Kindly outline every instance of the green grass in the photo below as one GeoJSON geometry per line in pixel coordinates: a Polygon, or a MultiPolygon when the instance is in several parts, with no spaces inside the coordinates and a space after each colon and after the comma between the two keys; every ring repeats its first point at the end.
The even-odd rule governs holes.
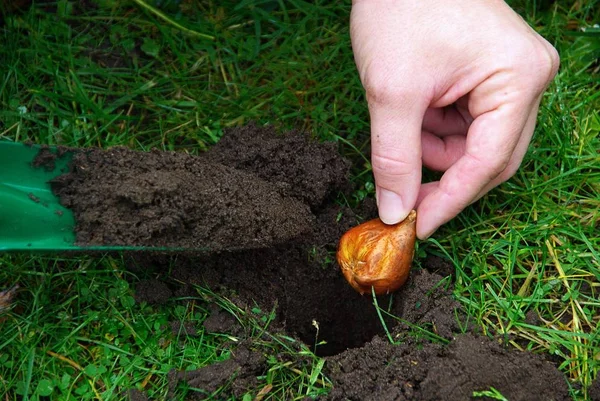
{"type": "MultiPolygon", "coordinates": [[[[353,176],[357,189],[354,201],[374,194],[369,164],[364,158],[369,129],[366,102],[354,67],[348,32],[349,4],[332,2],[276,1],[207,2],[193,1],[130,1],[98,0],[95,7],[82,9],[81,2],[42,2],[22,15],[9,16],[0,33],[0,139],[77,146],[125,145],[139,149],[157,148],[197,153],[217,142],[225,128],[253,121],[273,124],[281,129],[301,128],[324,140],[337,140],[354,163],[353,176]]],[[[523,17],[561,51],[562,69],[543,99],[535,139],[518,174],[460,215],[420,246],[419,251],[441,255],[453,261],[457,271],[455,294],[469,314],[469,320],[491,334],[505,336],[515,347],[553,355],[571,382],[575,399],[586,399],[586,390],[600,368],[600,300],[600,115],[600,29],[590,27],[600,20],[600,1],[564,1],[551,6],[533,1],[512,1],[523,17]]],[[[0,399],[127,399],[123,391],[135,386],[160,399],[167,391],[166,374],[170,368],[188,369],[228,358],[228,338],[202,332],[201,325],[214,301],[235,315],[270,363],[269,373],[260,379],[260,388],[249,389],[246,399],[253,399],[260,391],[272,386],[263,399],[292,399],[326,392],[330,385],[321,372],[322,360],[290,339],[276,335],[260,336],[268,327],[269,313],[252,314],[199,287],[197,300],[174,300],[163,308],[134,302],[131,284],[140,279],[126,269],[122,259],[107,256],[101,259],[21,255],[6,255],[0,258],[0,287],[19,283],[21,290],[11,309],[0,317],[0,399]],[[202,334],[198,337],[178,336],[162,329],[169,321],[192,320],[202,334]]]]}
{"type": "MultiPolygon", "coordinates": [[[[123,268],[124,260],[109,258],[94,260],[88,258],[66,259],[32,258],[28,256],[15,256],[2,261],[3,279],[19,282],[24,291],[2,322],[0,348],[0,393],[3,399],[42,399],[46,396],[62,400],[128,399],[124,392],[131,388],[143,390],[156,399],[163,399],[168,391],[167,377],[170,370],[191,370],[230,358],[230,348],[241,341],[249,339],[255,351],[265,355],[269,368],[267,374],[259,379],[260,389],[248,389],[247,395],[251,400],[261,388],[270,387],[268,399],[290,399],[290,395],[321,395],[332,385],[322,375],[323,361],[304,345],[293,339],[268,331],[274,313],[254,308],[250,311],[242,310],[226,298],[198,286],[196,297],[174,298],[164,305],[156,306],[134,301],[131,284],[140,279],[123,268]],[[234,317],[242,329],[242,337],[203,331],[202,323],[210,314],[210,304],[216,304],[234,317]],[[173,323],[191,323],[198,333],[196,337],[170,329],[173,323]]],[[[176,396],[182,397],[191,390],[180,385],[176,396]]],[[[212,393],[216,397],[228,389],[226,385],[212,393]]]]}

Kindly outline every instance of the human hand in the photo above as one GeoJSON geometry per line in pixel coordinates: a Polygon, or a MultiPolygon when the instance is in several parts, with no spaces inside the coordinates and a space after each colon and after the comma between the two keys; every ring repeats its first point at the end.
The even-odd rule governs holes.
{"type": "Polygon", "coordinates": [[[490,190],[514,175],[523,158],[534,131],[539,104],[543,93],[558,70],[559,58],[555,49],[532,29],[502,0],[438,0],[429,2],[402,0],[354,0],[351,15],[351,36],[356,64],[366,93],[371,121],[371,161],[375,180],[380,218],[386,223],[393,224],[405,218],[412,209],[418,207],[417,236],[424,239],[490,190]],[[444,173],[440,181],[421,184],[421,165],[444,173]]]}

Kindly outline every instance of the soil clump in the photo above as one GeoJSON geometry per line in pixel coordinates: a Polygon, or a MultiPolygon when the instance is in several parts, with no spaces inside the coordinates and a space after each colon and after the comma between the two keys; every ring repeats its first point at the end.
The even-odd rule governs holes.
{"type": "Polygon", "coordinates": [[[232,358],[191,371],[179,371],[173,370],[169,372],[169,399],[175,399],[175,391],[179,382],[186,382],[188,386],[203,390],[186,398],[190,401],[210,399],[209,395],[234,377],[235,379],[231,384],[230,393],[235,397],[240,397],[250,388],[256,387],[258,384],[257,376],[261,374],[265,368],[265,363],[264,358],[260,353],[251,351],[245,344],[241,344],[232,353],[232,358]]]}

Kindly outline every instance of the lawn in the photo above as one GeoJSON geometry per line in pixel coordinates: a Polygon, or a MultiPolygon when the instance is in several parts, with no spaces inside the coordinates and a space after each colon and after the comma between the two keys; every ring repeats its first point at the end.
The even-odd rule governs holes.
{"type": "MultiPolygon", "coordinates": [[[[368,158],[369,118],[363,91],[354,66],[349,37],[349,2],[253,1],[62,0],[41,2],[22,12],[8,14],[0,31],[0,139],[82,147],[123,145],[137,150],[162,149],[198,154],[217,143],[226,129],[254,122],[273,125],[279,130],[298,128],[323,141],[338,141],[342,153],[352,161],[353,195],[344,201],[354,207],[375,195],[368,158]]],[[[600,32],[600,1],[509,1],[530,24],[560,51],[561,70],[544,96],[532,145],[515,177],[494,190],[418,246],[418,258],[432,254],[448,260],[455,267],[454,295],[468,313],[468,321],[489,335],[504,339],[511,347],[547,355],[567,377],[573,398],[585,400],[600,368],[600,32]]],[[[169,390],[168,373],[171,369],[189,370],[231,358],[229,344],[240,340],[233,335],[202,332],[202,322],[218,307],[237,318],[251,344],[266,356],[270,369],[239,397],[245,400],[299,399],[327,394],[332,385],[323,369],[325,361],[304,344],[270,329],[274,311],[240,307],[208,287],[195,287],[196,295],[177,298],[158,306],[135,300],[135,284],[150,274],[130,269],[125,255],[13,254],[0,256],[0,290],[20,286],[9,306],[0,304],[0,400],[56,399],[61,400],[126,400],[128,388],[141,389],[153,399],[163,399],[169,390]],[[197,322],[198,335],[164,329],[175,322],[197,322]]],[[[178,395],[194,391],[179,385],[178,395]]]]}

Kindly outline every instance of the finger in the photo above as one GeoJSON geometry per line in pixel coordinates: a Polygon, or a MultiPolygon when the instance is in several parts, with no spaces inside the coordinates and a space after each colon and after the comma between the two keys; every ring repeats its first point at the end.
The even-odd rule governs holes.
{"type": "Polygon", "coordinates": [[[372,148],[371,161],[376,187],[376,192],[380,219],[387,224],[394,224],[404,219],[413,208],[417,197],[421,180],[421,127],[426,107],[424,100],[420,104],[409,98],[408,100],[394,104],[386,104],[370,101],[369,108],[371,119],[371,144],[372,148]]]}
{"type": "Polygon", "coordinates": [[[440,137],[424,130],[422,136],[422,156],[423,164],[429,169],[437,171],[445,171],[460,159],[464,153],[466,146],[466,135],[450,135],[440,137]]]}
{"type": "Polygon", "coordinates": [[[420,188],[416,203],[415,208],[418,209],[421,202],[437,189],[439,185],[439,181],[432,181],[434,182],[430,182],[422,184],[420,188]]]}
{"type": "MultiPolygon", "coordinates": [[[[531,113],[528,119],[523,132],[515,148],[515,150],[505,170],[495,179],[483,188],[471,203],[475,202],[482,197],[492,189],[513,176],[516,171],[519,167],[526,153],[533,135],[537,116],[537,106],[531,113]]],[[[419,211],[419,215],[424,212],[419,206],[427,197],[438,189],[440,181],[426,183],[421,185],[420,191],[417,199],[416,206],[419,211]]],[[[420,237],[418,237],[425,240],[426,236],[420,237]]]]}
{"type": "Polygon", "coordinates": [[[473,119],[467,113],[465,114],[460,112],[456,105],[451,105],[440,108],[429,108],[426,112],[423,121],[423,130],[433,133],[439,136],[454,135],[465,135],[473,119]]]}
{"type": "Polygon", "coordinates": [[[455,164],[446,171],[435,190],[430,193],[419,205],[419,218],[417,222],[417,235],[421,238],[426,238],[441,225],[448,221],[455,216],[478,197],[482,191],[506,169],[511,159],[530,114],[517,107],[509,105],[504,105],[497,109],[481,115],[471,124],[467,139],[465,153],[455,164]]]}
{"type": "MultiPolygon", "coordinates": [[[[492,189],[511,178],[516,172],[520,166],[529,147],[529,144],[533,136],[537,118],[538,109],[538,105],[536,105],[530,114],[525,125],[525,127],[516,146],[510,161],[507,166],[501,174],[482,189],[476,198],[473,202],[479,199],[492,189]]],[[[538,102],[541,100],[541,96],[538,102]]]]}

